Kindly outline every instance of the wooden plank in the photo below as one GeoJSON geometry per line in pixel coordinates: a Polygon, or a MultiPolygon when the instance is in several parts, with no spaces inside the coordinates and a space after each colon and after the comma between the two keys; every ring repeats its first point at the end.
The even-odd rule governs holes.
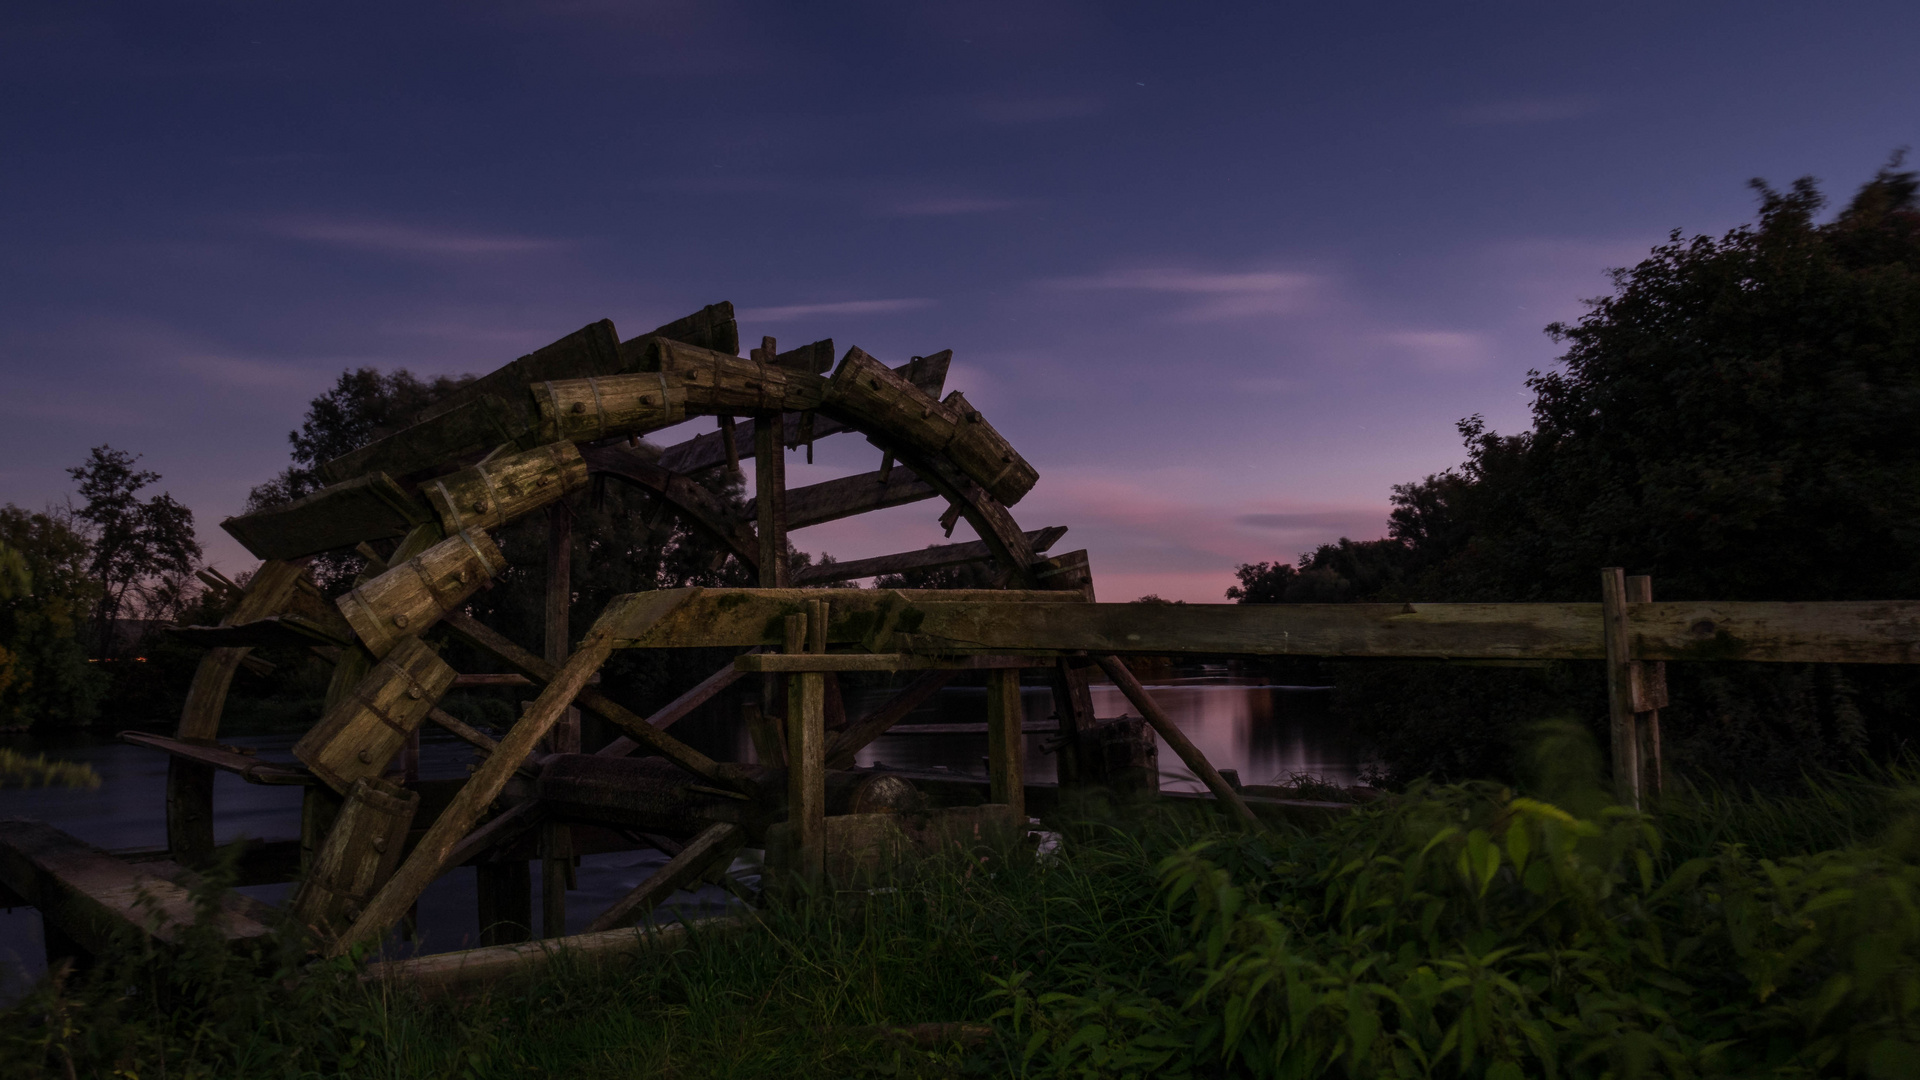
{"type": "Polygon", "coordinates": [[[586,933],[596,933],[630,926],[642,919],[662,901],[706,875],[721,860],[731,860],[744,839],[745,833],[737,824],[716,823],[694,837],[664,865],[655,871],[587,926],[586,933]]]}
{"type": "Polygon", "coordinates": [[[817,408],[826,392],[826,380],[812,373],[774,365],[775,349],[754,349],[749,358],[656,338],[643,370],[664,374],[684,387],[686,415],[728,415],[801,412],[817,408]]]}
{"type": "Polygon", "coordinates": [[[1082,760],[1082,738],[1097,722],[1091,699],[1088,678],[1089,662],[1083,658],[1062,657],[1056,660],[1050,670],[1055,715],[1059,722],[1061,741],[1056,753],[1057,782],[1063,787],[1069,787],[1080,782],[1085,772],[1085,764],[1082,760]]]}
{"type": "Polygon", "coordinates": [[[785,455],[783,447],[783,418],[778,414],[767,414],[756,417],[756,489],[755,508],[759,583],[765,588],[783,588],[789,584],[790,568],[787,556],[787,523],[785,499],[785,455]]]}
{"type": "Polygon", "coordinates": [[[993,553],[995,563],[1006,573],[1008,582],[1018,589],[1040,588],[1035,566],[1038,558],[1025,534],[1004,506],[969,477],[942,457],[924,454],[875,438],[874,442],[884,450],[889,451],[918,476],[936,489],[950,503],[950,512],[957,511],[993,553]]]}
{"type": "Polygon", "coordinates": [[[644,435],[686,420],[687,389],[677,376],[657,372],[581,379],[549,381],[532,385],[531,392],[538,418],[535,436],[542,441],[594,442],[618,437],[644,435]]]}
{"type": "Polygon", "coordinates": [[[121,742],[159,750],[178,759],[197,763],[211,769],[232,773],[253,784],[290,786],[314,784],[318,782],[311,772],[297,764],[265,761],[234,749],[215,745],[198,745],[144,732],[124,731],[116,736],[121,742]]]}
{"type": "Polygon", "coordinates": [[[1111,655],[1095,657],[1096,662],[1160,736],[1212,793],[1236,815],[1248,824],[1258,824],[1258,819],[1242,798],[1158,705],[1119,659],[1111,655]]]}
{"type": "Polygon", "coordinates": [[[1616,797],[1623,805],[1636,808],[1640,806],[1638,743],[1635,715],[1632,706],[1631,667],[1631,639],[1628,625],[1624,569],[1613,567],[1601,569],[1603,629],[1606,652],[1606,683],[1608,689],[1612,771],[1616,797]]]}
{"type": "MultiPolygon", "coordinates": [[[[42,822],[11,818],[0,822],[0,884],[41,911],[44,919],[90,952],[104,954],[114,945],[118,934],[131,928],[164,943],[174,943],[196,920],[195,904],[188,890],[143,865],[126,862],[42,822]]],[[[238,943],[261,939],[271,930],[222,903],[212,916],[211,927],[222,940],[238,943]]]]}
{"type": "MultiPolygon", "coordinates": [[[[735,665],[730,663],[680,695],[670,703],[646,718],[646,722],[657,730],[663,730],[692,712],[738,680],[744,673],[735,665]]],[[[621,736],[596,752],[596,756],[619,757],[629,755],[641,745],[628,736],[621,736]]]]}
{"type": "MultiPolygon", "coordinates": [[[[700,435],[669,447],[660,455],[659,466],[674,472],[692,474],[728,463],[722,434],[715,432],[700,435]]],[[[892,369],[929,396],[937,398],[942,391],[951,357],[951,350],[918,359],[892,369]]],[[[737,422],[735,429],[737,454],[751,457],[755,451],[754,426],[751,420],[737,422]]],[[[815,440],[855,429],[849,425],[823,416],[816,418],[812,434],[815,440]]],[[[800,446],[800,413],[789,411],[782,420],[788,448],[800,446]]]]}
{"type": "MultiPolygon", "coordinates": [[[[683,597],[687,605],[651,622],[630,628],[612,625],[617,647],[670,647],[729,644],[738,639],[740,647],[783,644],[783,616],[801,610],[820,590],[802,589],[715,589],[697,587],[665,591],[683,597]]],[[[907,611],[913,619],[922,619],[921,608],[932,602],[995,606],[1006,604],[1058,605],[1063,598],[1060,592],[992,589],[958,590],[906,590],[836,589],[829,639],[832,644],[859,644],[871,651],[888,651],[887,639],[898,620],[887,618],[907,611]]]]}
{"type": "Polygon", "coordinates": [[[510,673],[495,673],[475,674],[469,673],[457,675],[452,685],[454,689],[485,687],[520,687],[536,685],[524,675],[510,673]]]}
{"type": "Polygon", "coordinates": [[[962,419],[951,440],[941,451],[946,458],[1006,506],[1016,505],[1037,483],[1038,473],[959,391],[954,391],[942,402],[962,419]]]}
{"type": "MultiPolygon", "coordinates": [[[[446,857],[496,799],[519,764],[558,721],[611,651],[610,634],[598,624],[565,665],[552,675],[539,697],[503,738],[498,749],[484,761],[416,845],[412,853],[332,949],[334,956],[347,952],[353,945],[374,942],[402,917],[428,885],[444,871],[446,857]]],[[[645,623],[644,610],[660,616],[686,600],[672,593],[618,596],[609,606],[600,622],[645,623]]]]}
{"type": "Polygon", "coordinates": [[[344,796],[358,779],[379,776],[451,684],[455,673],[433,649],[416,638],[407,638],[390,651],[346,697],[329,710],[292,746],[292,753],[330,787],[344,796]]]}
{"type": "MultiPolygon", "coordinates": [[[[582,683],[583,689],[576,695],[579,704],[623,728],[640,743],[686,770],[725,786],[732,786],[716,762],[650,724],[646,720],[582,683]]],[[[446,617],[447,628],[474,646],[487,651],[549,688],[560,669],[543,661],[461,611],[446,617]]],[[[643,609],[632,617],[644,621],[646,611],[653,611],[655,618],[661,617],[687,598],[664,591],[616,598],[601,619],[602,624],[626,601],[631,602],[626,610],[643,609]],[[648,598],[667,598],[657,605],[639,603],[648,598]]]]}
{"type": "Polygon", "coordinates": [[[483,751],[490,753],[496,749],[498,744],[495,740],[436,706],[428,710],[427,718],[445,730],[483,751]]]}
{"type": "Polygon", "coordinates": [[[528,800],[510,807],[470,832],[453,846],[446,857],[446,865],[450,867],[463,865],[510,841],[542,823],[545,815],[538,801],[528,800]]]}
{"type": "Polygon", "coordinates": [[[493,445],[522,442],[536,422],[528,387],[539,382],[620,374],[625,368],[612,321],[601,320],[470,382],[423,411],[416,424],[321,465],[317,471],[331,484],[378,469],[402,477],[488,447],[484,440],[495,437],[493,445]],[[473,405],[459,420],[451,415],[473,405]]]}
{"type": "Polygon", "coordinates": [[[1007,804],[1016,822],[1026,822],[1026,811],[1024,797],[1024,716],[1020,695],[1020,673],[1016,668],[991,671],[987,678],[988,767],[991,784],[989,798],[991,802],[1007,804]]]}
{"type": "Polygon", "coordinates": [[[648,338],[660,337],[730,354],[737,354],[739,347],[738,327],[731,302],[723,301],[705,307],[699,311],[661,326],[640,337],[621,343],[622,354],[637,363],[648,347],[648,338]]]}
{"type": "Polygon", "coordinates": [[[1627,614],[1632,656],[1643,661],[1723,661],[1890,664],[1920,663],[1920,601],[1750,602],[1691,601],[1631,604],[1627,614]]]}
{"type": "Polygon", "coordinates": [[[746,567],[756,570],[759,564],[758,540],[752,527],[729,511],[710,491],[688,477],[650,462],[625,446],[589,448],[582,453],[591,473],[612,475],[650,490],[670,504],[686,522],[722,544],[746,567]]]}
{"type": "Polygon", "coordinates": [[[370,654],[378,660],[405,641],[415,640],[448,612],[457,608],[507,566],[504,557],[484,531],[471,530],[450,536],[338,598],[337,606],[370,654]]]}
{"type": "MultiPolygon", "coordinates": [[[[938,494],[934,488],[905,470],[896,470],[892,476],[883,480],[880,472],[843,477],[786,491],[786,528],[791,531],[872,511],[934,498],[938,494]]],[[[757,513],[758,499],[749,502],[749,512],[757,513]]]]}
{"type": "Polygon", "coordinates": [[[432,519],[432,510],[381,471],[339,482],[288,503],[221,521],[221,527],[260,559],[291,559],[351,546],[364,541],[402,536],[416,525],[432,519]]]}
{"type": "MultiPolygon", "coordinates": [[[[824,694],[823,675],[802,672],[789,678],[788,737],[787,752],[789,785],[788,814],[797,866],[793,867],[804,881],[818,884],[824,871],[825,847],[825,763],[824,694]]],[[[804,637],[808,651],[824,651],[829,620],[825,601],[809,600],[807,613],[787,616],[787,638],[804,637]]]]}
{"type": "MultiPolygon", "coordinates": [[[[864,559],[820,564],[802,568],[794,574],[794,585],[800,587],[816,586],[834,582],[943,567],[993,559],[993,552],[983,540],[932,546],[918,550],[864,559]]],[[[1035,553],[1047,552],[1069,530],[1064,525],[1026,532],[1035,553]]]]}
{"type": "Polygon", "coordinates": [[[343,808],[287,906],[297,923],[325,934],[342,918],[352,918],[395,869],[420,801],[420,796],[379,777],[360,777],[347,792],[343,808]]]}

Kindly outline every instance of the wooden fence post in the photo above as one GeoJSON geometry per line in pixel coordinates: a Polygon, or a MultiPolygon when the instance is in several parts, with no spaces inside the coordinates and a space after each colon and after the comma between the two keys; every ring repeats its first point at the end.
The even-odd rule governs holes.
{"type": "MultiPolygon", "coordinates": [[[[818,883],[824,870],[825,822],[825,768],[824,679],[819,673],[796,673],[790,676],[788,720],[789,819],[798,871],[810,883],[818,883]]],[[[807,613],[788,616],[786,622],[789,651],[825,652],[829,603],[824,600],[809,600],[807,613]]]]}
{"type": "Polygon", "coordinates": [[[990,788],[990,802],[1008,804],[1017,825],[1024,826],[1027,819],[1024,803],[1024,718],[1020,695],[1020,669],[997,669],[987,672],[987,711],[990,788]]]}
{"type": "Polygon", "coordinates": [[[1611,760],[1616,797],[1622,805],[1640,808],[1639,742],[1633,702],[1630,637],[1626,617],[1626,580],[1623,568],[1609,567],[1601,570],[1603,626],[1611,740],[1611,760]]]}
{"type": "MultiPolygon", "coordinates": [[[[1668,703],[1664,661],[1633,661],[1630,671],[1633,708],[1636,720],[1639,781],[1643,798],[1659,799],[1663,791],[1663,770],[1660,733],[1659,709],[1668,703]]],[[[1628,603],[1652,603],[1651,576],[1639,575],[1626,577],[1626,595],[1628,603]]]]}

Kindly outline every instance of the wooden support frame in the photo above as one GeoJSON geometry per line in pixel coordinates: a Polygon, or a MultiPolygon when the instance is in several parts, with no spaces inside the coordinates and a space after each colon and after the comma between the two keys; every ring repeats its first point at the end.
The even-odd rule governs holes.
{"type": "Polygon", "coordinates": [[[987,676],[987,718],[988,756],[991,802],[1008,804],[1016,823],[1026,822],[1024,767],[1024,715],[1020,694],[1020,671],[1016,668],[993,669],[987,676]]]}
{"type": "Polygon", "coordinates": [[[670,857],[669,861],[641,882],[591,923],[584,932],[593,933],[630,926],[642,919],[663,900],[707,874],[722,859],[731,859],[744,840],[745,833],[737,824],[716,823],[695,836],[670,857]]]}
{"type": "Polygon", "coordinates": [[[1099,656],[1095,661],[1160,736],[1207,787],[1219,801],[1245,823],[1258,826],[1258,820],[1240,795],[1220,774],[1158,705],[1119,658],[1114,656],[1099,656]]]}
{"type": "Polygon", "coordinates": [[[866,716],[850,722],[846,729],[835,736],[827,752],[827,768],[844,769],[852,766],[858,753],[957,677],[958,670],[935,670],[922,675],[866,716]]]}
{"type": "MultiPolygon", "coordinates": [[[[824,706],[824,675],[818,672],[800,672],[789,677],[789,694],[787,755],[789,784],[788,817],[793,833],[793,848],[797,864],[794,868],[805,882],[818,884],[825,869],[826,745],[824,706]]],[[[805,613],[787,616],[785,623],[788,651],[824,652],[830,616],[826,599],[811,599],[805,613]]]]}
{"type": "Polygon", "coordinates": [[[1632,703],[1631,670],[1631,631],[1628,624],[1625,574],[1621,567],[1608,567],[1601,570],[1601,586],[1610,736],[1615,796],[1624,806],[1640,807],[1639,744],[1635,712],[1632,703]]]}

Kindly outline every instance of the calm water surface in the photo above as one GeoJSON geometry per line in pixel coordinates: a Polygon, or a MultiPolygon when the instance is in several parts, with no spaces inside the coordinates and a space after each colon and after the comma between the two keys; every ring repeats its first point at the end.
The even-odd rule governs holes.
{"type": "MultiPolygon", "coordinates": [[[[1174,679],[1149,686],[1159,703],[1216,767],[1237,769],[1243,783],[1267,783],[1305,772],[1336,782],[1355,783],[1361,767],[1355,747],[1326,716],[1327,695],[1313,688],[1285,687],[1224,675],[1174,679]]],[[[104,780],[98,790],[0,790],[0,818],[30,816],[108,850],[164,847],[165,755],[90,734],[40,738],[0,737],[0,746],[89,764],[104,780]]],[[[298,836],[300,788],[251,785],[223,772],[216,777],[215,838],[223,843],[243,836],[274,839],[298,836]]],[[[985,735],[967,734],[889,734],[863,750],[858,763],[911,769],[943,765],[956,771],[985,775],[985,735]]],[[[666,859],[659,852],[635,851],[585,857],[568,904],[569,931],[577,932],[666,859]]],[[[472,870],[462,868],[436,882],[420,900],[421,951],[444,951],[478,944],[472,870]]],[[[23,907],[0,910],[0,1001],[12,997],[45,966],[39,913],[23,907]]],[[[984,719],[984,688],[950,686],[902,723],[977,723],[984,719]]],[[[422,777],[462,776],[475,757],[466,745],[430,725],[422,731],[422,777]]],[[[665,914],[707,915],[724,909],[730,897],[712,887],[684,895],[665,914]]],[[[225,737],[225,743],[255,748],[263,759],[289,760],[294,735],[225,737]]],[[[1202,786],[1163,743],[1160,754],[1164,790],[1202,790],[1202,786]]],[[[1044,749],[1045,735],[1028,735],[1026,772],[1030,780],[1053,781],[1055,761],[1044,749]]],[[[1023,688],[1023,704],[1029,724],[1050,724],[1051,692],[1038,685],[1023,688]]],[[[1115,687],[1097,684],[1092,689],[1096,714],[1104,718],[1132,712],[1115,687]]],[[[849,712],[857,716],[886,697],[886,690],[848,697],[849,712]]],[[[292,887],[282,884],[242,890],[264,901],[279,902],[292,887]]],[[[745,746],[744,733],[714,732],[697,741],[745,746]]]]}

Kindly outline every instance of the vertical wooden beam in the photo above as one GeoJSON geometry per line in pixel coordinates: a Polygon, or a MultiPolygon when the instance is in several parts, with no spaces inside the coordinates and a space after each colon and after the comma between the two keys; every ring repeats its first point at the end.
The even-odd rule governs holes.
{"type": "MultiPolygon", "coordinates": [[[[564,664],[570,647],[572,512],[562,500],[548,507],[547,575],[545,597],[545,660],[556,667],[564,664]]],[[[540,844],[542,859],[542,937],[552,938],[566,935],[567,892],[574,875],[571,828],[567,823],[551,821],[543,825],[540,844]]],[[[580,751],[580,711],[570,705],[547,738],[549,752],[576,754],[580,751]]]]}
{"type": "Polygon", "coordinates": [[[1109,655],[1095,658],[1096,662],[1160,736],[1213,793],[1220,802],[1246,823],[1257,825],[1258,820],[1239,794],[1219,773],[1151,697],[1118,657],[1109,655]]]}
{"type": "Polygon", "coordinates": [[[1088,680],[1088,661],[1062,658],[1055,661],[1049,671],[1053,691],[1054,713],[1060,727],[1056,760],[1057,782],[1064,788],[1081,783],[1086,772],[1082,759],[1082,740],[1085,733],[1092,730],[1095,720],[1088,680]]]}
{"type": "Polygon", "coordinates": [[[1024,755],[1023,712],[1020,695],[1020,671],[1016,669],[998,669],[987,672],[987,710],[990,801],[1010,805],[1016,823],[1024,824],[1026,820],[1024,801],[1024,755]]]}
{"type": "MultiPolygon", "coordinates": [[[[789,814],[798,873],[809,883],[818,883],[824,870],[825,842],[825,772],[824,679],[817,673],[799,673],[789,678],[788,738],[789,814]]],[[[804,651],[825,651],[827,603],[821,599],[808,602],[809,613],[787,616],[787,636],[790,642],[797,638],[804,642],[804,651]]]]}
{"type": "MultiPolygon", "coordinates": [[[[760,586],[764,588],[790,588],[790,571],[786,557],[787,541],[784,466],[784,414],[777,411],[755,415],[756,504],[760,586]]],[[[774,338],[763,338],[762,347],[751,351],[754,359],[772,364],[776,353],[774,338]]]]}
{"type": "Polygon", "coordinates": [[[1601,583],[1611,743],[1611,758],[1616,797],[1622,805],[1640,808],[1640,793],[1637,725],[1633,706],[1631,645],[1626,616],[1627,601],[1625,571],[1617,566],[1601,569],[1601,583]]]}
{"type": "MultiPolygon", "coordinates": [[[[1660,731],[1659,710],[1667,704],[1665,662],[1634,661],[1630,670],[1638,741],[1637,748],[1640,784],[1643,797],[1657,801],[1663,791],[1663,772],[1660,731]]],[[[1627,603],[1652,603],[1651,576],[1637,575],[1625,578],[1627,603]]]]}

